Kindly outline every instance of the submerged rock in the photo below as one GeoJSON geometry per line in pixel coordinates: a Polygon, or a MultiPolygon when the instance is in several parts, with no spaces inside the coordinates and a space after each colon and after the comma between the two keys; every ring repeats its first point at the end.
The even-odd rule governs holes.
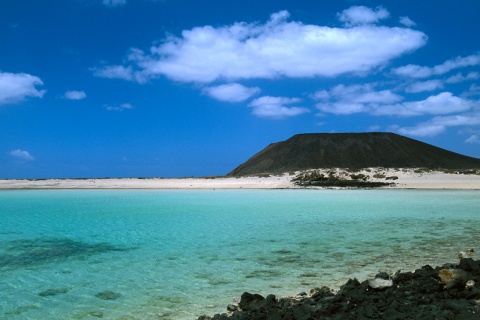
{"type": "Polygon", "coordinates": [[[89,312],[88,314],[93,317],[99,318],[103,318],[104,314],[103,312],[99,311],[91,311],[93,312],[89,312]]]}
{"type": "Polygon", "coordinates": [[[96,294],[95,297],[102,300],[113,300],[117,299],[121,297],[121,294],[108,290],[106,290],[96,294]]]}
{"type": "Polygon", "coordinates": [[[70,290],[66,288],[56,288],[54,289],[48,289],[43,291],[37,294],[42,297],[53,296],[55,295],[67,293],[70,290]]]}

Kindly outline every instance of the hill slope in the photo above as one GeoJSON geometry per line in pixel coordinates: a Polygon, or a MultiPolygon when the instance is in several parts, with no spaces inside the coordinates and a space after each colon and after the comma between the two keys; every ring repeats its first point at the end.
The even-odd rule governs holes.
{"type": "Polygon", "coordinates": [[[265,173],[280,173],[311,169],[336,167],[343,168],[364,168],[368,167],[407,168],[419,167],[457,169],[480,168],[480,159],[465,156],[396,134],[390,133],[373,132],[373,133],[298,134],[285,141],[271,144],[229,173],[230,176],[240,176],[265,173]]]}

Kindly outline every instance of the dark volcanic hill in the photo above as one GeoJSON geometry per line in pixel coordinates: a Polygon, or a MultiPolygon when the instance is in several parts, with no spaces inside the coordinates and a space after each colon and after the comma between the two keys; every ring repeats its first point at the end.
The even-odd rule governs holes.
{"type": "Polygon", "coordinates": [[[359,168],[374,167],[397,168],[413,168],[418,167],[456,169],[463,169],[480,168],[480,159],[465,156],[396,134],[375,132],[373,133],[298,134],[285,141],[271,144],[227,175],[234,176],[241,176],[267,173],[276,174],[301,170],[336,167],[343,168],[359,168]]]}

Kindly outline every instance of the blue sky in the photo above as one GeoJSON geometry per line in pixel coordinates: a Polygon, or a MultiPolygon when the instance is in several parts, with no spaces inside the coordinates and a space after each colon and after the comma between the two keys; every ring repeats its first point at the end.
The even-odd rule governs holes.
{"type": "Polygon", "coordinates": [[[168,177],[224,175],[271,143],[287,139],[296,133],[390,131],[470,156],[480,157],[480,2],[476,0],[376,1],[283,1],[95,0],[1,0],[0,8],[0,178],[95,177],[168,177]]]}

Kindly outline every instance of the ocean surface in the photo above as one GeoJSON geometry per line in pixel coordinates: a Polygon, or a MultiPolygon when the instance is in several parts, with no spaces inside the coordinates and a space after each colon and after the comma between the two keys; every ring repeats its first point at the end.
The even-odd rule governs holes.
{"type": "Polygon", "coordinates": [[[480,252],[480,191],[356,190],[200,190],[189,191],[151,190],[27,190],[29,191],[0,191],[0,319],[196,319],[199,315],[225,312],[226,305],[245,291],[281,296],[294,294],[324,285],[336,288],[354,276],[362,281],[380,271],[412,270],[426,264],[434,265],[457,261],[458,252],[471,247],[480,252]]]}

